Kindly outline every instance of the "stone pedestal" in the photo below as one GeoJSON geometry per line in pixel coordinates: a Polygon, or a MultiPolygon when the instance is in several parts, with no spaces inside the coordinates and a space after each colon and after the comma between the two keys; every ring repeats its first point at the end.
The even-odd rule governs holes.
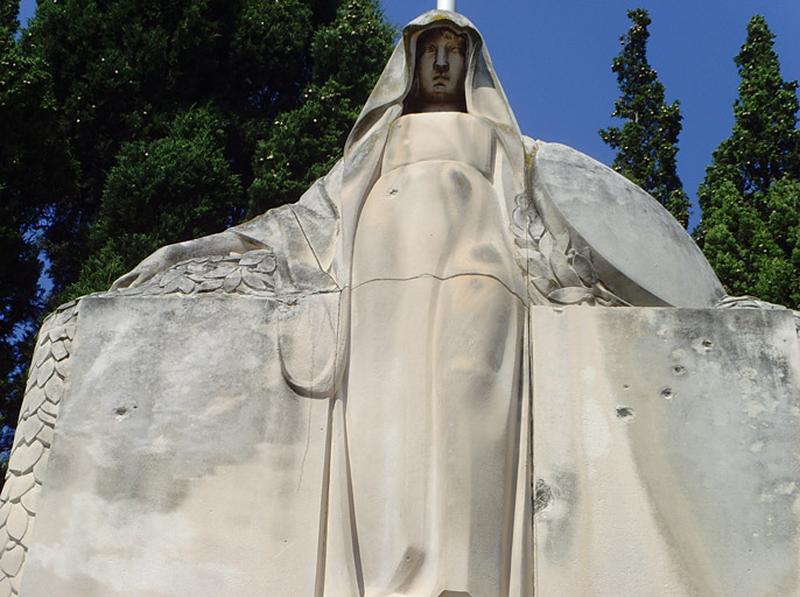
{"type": "MultiPolygon", "coordinates": [[[[90,297],[58,314],[43,327],[4,492],[0,594],[28,597],[254,597],[326,595],[318,584],[324,528],[330,402],[297,396],[283,381],[276,337],[278,322],[290,319],[313,340],[315,333],[302,301],[292,304],[265,297],[90,297]]],[[[800,591],[800,475],[800,347],[791,312],[744,310],[716,311],[635,308],[537,307],[530,314],[531,428],[523,445],[532,446],[536,594],[546,596],[794,596],[800,591]]],[[[308,355],[309,374],[322,366],[327,354],[308,355]]],[[[337,300],[333,293],[304,301],[337,300]]]]}
{"type": "Polygon", "coordinates": [[[791,596],[800,594],[800,354],[792,312],[741,310],[720,311],[661,309],[566,309],[560,312],[545,308],[532,311],[536,575],[539,596],[791,596]]]}
{"type": "Polygon", "coordinates": [[[68,358],[69,365],[44,487],[28,539],[21,594],[30,597],[121,597],[212,596],[224,597],[288,595],[283,588],[291,584],[297,596],[314,595],[329,402],[298,397],[284,384],[277,354],[277,319],[293,309],[273,300],[244,297],[217,298],[83,298],[68,358]]]}

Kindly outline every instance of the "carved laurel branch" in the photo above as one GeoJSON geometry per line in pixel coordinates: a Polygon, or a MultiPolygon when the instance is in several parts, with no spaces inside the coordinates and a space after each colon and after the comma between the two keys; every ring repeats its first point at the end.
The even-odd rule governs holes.
{"type": "Polygon", "coordinates": [[[610,306],[622,306],[627,304],[606,288],[600,280],[594,267],[591,249],[587,247],[575,247],[569,234],[553,235],[547,228],[527,195],[520,193],[516,198],[511,220],[514,237],[516,262],[527,277],[528,298],[536,304],[558,304],[565,305],[580,304],[610,306]]]}
{"type": "Polygon", "coordinates": [[[8,597],[18,595],[41,490],[48,462],[55,425],[68,376],[70,350],[77,323],[78,303],[72,302],[59,308],[45,320],[41,328],[34,353],[9,461],[5,482],[0,500],[0,597],[8,597]]]}
{"type": "Polygon", "coordinates": [[[273,295],[278,260],[270,249],[260,249],[239,255],[202,257],[183,261],[156,275],[152,279],[137,287],[120,291],[122,295],[133,296],[217,294],[263,295],[273,295]]]}

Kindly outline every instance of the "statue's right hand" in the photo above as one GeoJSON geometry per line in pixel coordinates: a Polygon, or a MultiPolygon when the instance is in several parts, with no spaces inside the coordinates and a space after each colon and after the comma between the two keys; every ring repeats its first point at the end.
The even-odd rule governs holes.
{"type": "Polygon", "coordinates": [[[207,236],[165,246],[157,250],[136,266],[133,270],[117,279],[111,287],[112,291],[136,287],[148,281],[154,276],[187,259],[217,255],[228,255],[232,253],[242,254],[248,251],[270,248],[263,243],[235,231],[229,230],[207,236]]]}
{"type": "Polygon", "coordinates": [[[181,260],[180,253],[177,249],[178,245],[168,245],[157,250],[137,265],[134,269],[120,277],[112,284],[110,291],[121,290],[127,288],[133,288],[147,281],[160,272],[164,271],[176,263],[181,260]]]}

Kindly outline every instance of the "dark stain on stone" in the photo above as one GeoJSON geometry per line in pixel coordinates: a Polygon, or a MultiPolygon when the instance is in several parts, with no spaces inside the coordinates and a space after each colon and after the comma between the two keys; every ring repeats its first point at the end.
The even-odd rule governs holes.
{"type": "Polygon", "coordinates": [[[144,458],[117,460],[112,467],[105,469],[95,480],[95,494],[109,502],[132,502],[146,506],[148,512],[174,512],[186,499],[189,493],[190,483],[185,479],[176,478],[175,469],[175,461],[180,461],[174,452],[165,454],[148,453],[144,458]]]}
{"type": "Polygon", "coordinates": [[[622,419],[631,418],[635,416],[634,409],[630,407],[621,406],[616,408],[616,417],[622,419]]]}
{"type": "Polygon", "coordinates": [[[468,177],[464,175],[460,169],[453,169],[446,172],[449,176],[451,184],[458,196],[465,197],[473,196],[471,191],[472,185],[468,177]]]}
{"type": "Polygon", "coordinates": [[[502,262],[502,257],[499,252],[495,247],[488,245],[479,245],[471,251],[471,256],[477,261],[481,263],[497,264],[502,262]]]}
{"type": "Polygon", "coordinates": [[[536,479],[534,490],[534,515],[543,510],[549,505],[553,498],[553,492],[549,485],[542,479],[536,479]]]}

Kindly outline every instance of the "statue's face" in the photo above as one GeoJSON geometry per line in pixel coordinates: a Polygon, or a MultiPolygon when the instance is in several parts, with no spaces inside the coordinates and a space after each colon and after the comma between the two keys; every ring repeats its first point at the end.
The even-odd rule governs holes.
{"type": "Polygon", "coordinates": [[[419,38],[417,44],[417,55],[416,74],[419,85],[418,102],[424,110],[464,110],[464,83],[466,71],[466,39],[447,28],[437,28],[424,32],[419,38]]]}

